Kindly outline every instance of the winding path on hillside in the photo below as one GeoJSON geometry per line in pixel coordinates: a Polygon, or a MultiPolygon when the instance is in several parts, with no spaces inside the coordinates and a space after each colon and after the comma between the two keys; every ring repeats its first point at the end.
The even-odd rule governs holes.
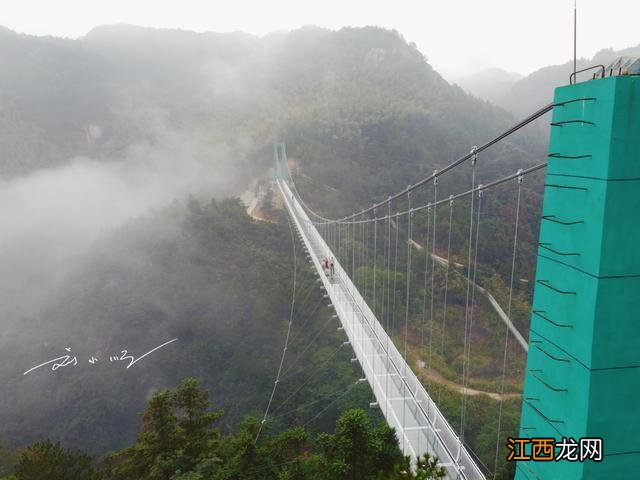
{"type": "MultiPolygon", "coordinates": [[[[513,323],[509,317],[499,304],[493,295],[485,288],[472,281],[471,283],[486,297],[494,310],[509,329],[525,352],[528,352],[528,344],[524,337],[513,323]]],[[[441,265],[447,267],[448,260],[433,253],[428,253],[432,258],[441,265]]],[[[411,243],[413,247],[420,251],[424,250],[424,247],[411,238],[411,243]]],[[[393,227],[397,228],[396,222],[392,220],[393,227]]],[[[454,267],[454,271],[459,274],[459,273],[454,267]]]]}
{"type": "Polygon", "coordinates": [[[417,364],[419,368],[418,375],[421,379],[443,385],[461,394],[465,394],[470,396],[485,395],[497,401],[515,398],[518,398],[522,395],[518,393],[505,393],[501,394],[496,392],[490,392],[467,387],[453,381],[447,379],[435,370],[425,368],[425,362],[418,359],[417,364]]]}

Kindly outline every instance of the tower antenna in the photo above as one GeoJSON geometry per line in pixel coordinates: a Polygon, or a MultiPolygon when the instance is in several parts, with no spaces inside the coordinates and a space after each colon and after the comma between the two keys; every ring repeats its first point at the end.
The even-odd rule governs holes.
{"type": "Polygon", "coordinates": [[[574,32],[573,59],[573,65],[574,79],[576,74],[577,68],[577,0],[574,0],[574,32]]]}

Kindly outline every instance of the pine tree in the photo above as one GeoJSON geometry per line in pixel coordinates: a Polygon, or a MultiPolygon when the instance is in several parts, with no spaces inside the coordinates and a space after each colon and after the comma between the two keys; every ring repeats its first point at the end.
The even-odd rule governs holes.
{"type": "Polygon", "coordinates": [[[16,472],[17,480],[92,480],[94,473],[90,457],[82,452],[63,448],[59,443],[48,441],[38,442],[28,447],[20,456],[16,472]]]}

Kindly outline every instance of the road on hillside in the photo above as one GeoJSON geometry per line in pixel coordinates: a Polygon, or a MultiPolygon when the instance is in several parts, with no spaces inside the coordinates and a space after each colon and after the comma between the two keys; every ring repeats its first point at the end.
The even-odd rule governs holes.
{"type": "MultiPolygon", "coordinates": [[[[487,298],[493,308],[514,336],[525,352],[528,352],[528,344],[524,337],[518,330],[509,317],[501,307],[493,295],[483,287],[472,281],[471,283],[487,298]]],[[[448,260],[433,253],[428,253],[432,258],[441,265],[446,267],[448,260]]],[[[415,240],[411,239],[410,241],[413,247],[420,251],[424,250],[423,246],[417,243],[415,240]]],[[[395,221],[391,220],[392,224],[394,228],[397,228],[395,221]]],[[[454,269],[456,273],[460,274],[461,273],[454,269]]]]}

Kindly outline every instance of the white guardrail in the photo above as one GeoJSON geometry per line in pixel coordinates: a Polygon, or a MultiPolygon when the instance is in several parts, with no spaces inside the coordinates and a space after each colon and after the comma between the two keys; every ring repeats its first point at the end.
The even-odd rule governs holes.
{"type": "Polygon", "coordinates": [[[447,478],[458,480],[486,480],[485,476],[437,406],[406,362],[339,262],[335,259],[335,272],[332,278],[327,278],[320,265],[321,259],[335,256],[315,227],[285,181],[278,179],[277,183],[284,202],[308,251],[345,331],[366,378],[372,389],[378,404],[389,425],[395,428],[402,451],[411,457],[413,465],[426,452],[437,457],[447,473],[447,478]]]}

